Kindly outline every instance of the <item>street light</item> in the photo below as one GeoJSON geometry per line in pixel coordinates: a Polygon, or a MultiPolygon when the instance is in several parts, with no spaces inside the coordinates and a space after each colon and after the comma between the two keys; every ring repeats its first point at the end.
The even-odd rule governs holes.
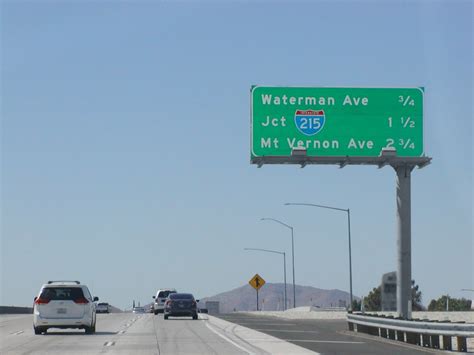
{"type": "Polygon", "coordinates": [[[292,226],[285,224],[285,223],[273,218],[261,218],[262,222],[264,220],[272,221],[278,223],[291,230],[292,246],[292,263],[293,283],[293,307],[296,308],[296,297],[295,280],[295,276],[294,255],[294,231],[292,226]]]}
{"type": "Polygon", "coordinates": [[[264,249],[256,248],[244,248],[244,250],[260,251],[265,252],[274,253],[278,254],[283,255],[284,267],[284,310],[286,310],[287,306],[287,290],[286,271],[286,253],[284,252],[277,251],[264,249]]]}
{"type": "Polygon", "coordinates": [[[346,212],[347,213],[348,223],[348,237],[349,259],[349,270],[350,292],[350,303],[349,310],[351,313],[352,309],[353,298],[352,285],[352,271],[351,248],[351,239],[350,216],[350,209],[345,209],[321,205],[306,203],[285,203],[285,205],[289,206],[291,205],[308,206],[334,210],[346,212]]]}

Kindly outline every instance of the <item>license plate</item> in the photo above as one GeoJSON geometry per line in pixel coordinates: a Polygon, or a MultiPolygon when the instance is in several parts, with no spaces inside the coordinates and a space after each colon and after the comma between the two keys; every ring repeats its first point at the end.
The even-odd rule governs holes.
{"type": "Polygon", "coordinates": [[[184,308],[184,305],[182,304],[177,305],[180,307],[178,308],[184,308]]]}
{"type": "Polygon", "coordinates": [[[67,313],[67,309],[65,308],[58,308],[57,310],[57,314],[65,314],[67,313]]]}

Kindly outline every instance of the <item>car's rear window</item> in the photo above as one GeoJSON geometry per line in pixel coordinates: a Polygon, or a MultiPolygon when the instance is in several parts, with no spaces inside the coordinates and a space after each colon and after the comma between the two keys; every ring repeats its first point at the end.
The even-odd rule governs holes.
{"type": "Polygon", "coordinates": [[[40,298],[52,300],[75,300],[79,298],[84,298],[84,295],[82,289],[78,287],[48,287],[43,289],[41,293],[40,298]]]}
{"type": "Polygon", "coordinates": [[[163,298],[167,298],[170,294],[175,293],[177,292],[174,291],[160,291],[158,295],[158,297],[163,298]]]}
{"type": "Polygon", "coordinates": [[[192,294],[176,293],[171,295],[170,294],[169,298],[174,300],[177,299],[191,300],[195,298],[193,296],[192,294]]]}
{"type": "Polygon", "coordinates": [[[108,303],[98,303],[98,305],[103,306],[108,306],[108,303]]]}

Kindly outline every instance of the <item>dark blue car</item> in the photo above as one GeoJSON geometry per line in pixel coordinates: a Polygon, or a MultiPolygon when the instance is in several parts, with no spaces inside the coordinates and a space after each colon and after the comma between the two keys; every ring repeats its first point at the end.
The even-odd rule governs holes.
{"type": "Polygon", "coordinates": [[[168,319],[169,316],[186,316],[191,317],[196,320],[198,317],[197,303],[199,301],[195,299],[193,295],[188,293],[174,293],[169,295],[169,296],[165,303],[164,312],[164,319],[168,319]]]}

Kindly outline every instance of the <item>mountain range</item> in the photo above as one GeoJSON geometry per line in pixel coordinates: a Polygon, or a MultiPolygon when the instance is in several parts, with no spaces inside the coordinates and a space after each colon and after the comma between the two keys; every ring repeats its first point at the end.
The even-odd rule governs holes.
{"type": "MultiPolygon", "coordinates": [[[[305,306],[310,306],[323,308],[332,307],[344,307],[349,304],[350,296],[347,292],[336,289],[328,290],[307,286],[295,285],[296,301],[296,307],[305,306]]],[[[238,288],[209,297],[202,298],[200,301],[200,306],[205,307],[205,301],[219,301],[220,313],[227,313],[235,311],[253,311],[257,309],[256,290],[248,284],[238,288]]],[[[283,310],[284,302],[284,283],[266,283],[259,291],[259,310],[272,311],[283,310]]],[[[287,284],[287,290],[288,308],[293,308],[293,288],[292,284],[287,284]]]]}

